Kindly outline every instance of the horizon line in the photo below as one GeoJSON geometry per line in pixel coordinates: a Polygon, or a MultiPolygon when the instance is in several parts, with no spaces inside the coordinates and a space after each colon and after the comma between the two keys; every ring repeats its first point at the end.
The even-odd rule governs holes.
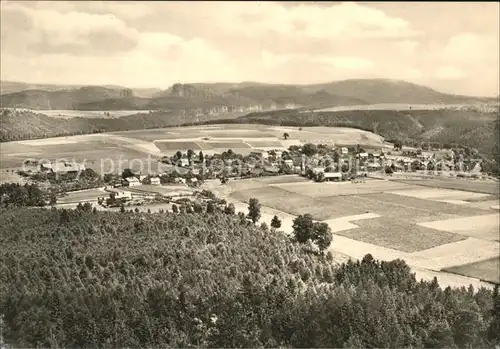
{"type": "MultiPolygon", "coordinates": [[[[126,86],[112,83],[94,84],[55,83],[33,82],[14,80],[0,79],[0,85],[4,83],[12,83],[34,85],[49,85],[73,88],[92,87],[117,87],[127,89],[147,90],[156,89],[161,91],[165,91],[176,84],[187,85],[210,84],[223,84],[234,85],[249,84],[283,86],[300,86],[304,87],[318,85],[328,84],[351,81],[374,80],[392,82],[401,82],[423,87],[446,95],[464,97],[487,98],[500,98],[500,91],[493,93],[490,95],[471,95],[443,92],[425,84],[420,84],[402,79],[395,79],[389,78],[375,77],[373,78],[351,78],[336,80],[326,80],[322,82],[304,83],[287,83],[265,82],[243,80],[238,82],[232,81],[218,81],[188,82],[173,82],[167,87],[150,86],[152,87],[126,86]]],[[[9,92],[5,94],[16,93],[18,92],[9,92]]]]}

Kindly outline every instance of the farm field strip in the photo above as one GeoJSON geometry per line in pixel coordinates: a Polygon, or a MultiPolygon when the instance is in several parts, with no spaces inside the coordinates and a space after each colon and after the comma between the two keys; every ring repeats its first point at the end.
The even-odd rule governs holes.
{"type": "Polygon", "coordinates": [[[264,147],[271,147],[282,148],[283,146],[283,144],[279,141],[275,140],[277,141],[246,141],[246,143],[255,148],[264,147]]]}
{"type": "Polygon", "coordinates": [[[165,196],[176,196],[190,194],[194,193],[190,188],[186,187],[175,186],[171,187],[164,186],[142,185],[141,186],[133,187],[128,188],[127,191],[144,194],[159,194],[165,196]]]}
{"type": "MultiPolygon", "coordinates": [[[[404,252],[348,238],[334,233],[333,236],[333,242],[329,249],[335,254],[339,253],[354,259],[362,259],[369,251],[375,258],[387,261],[397,259],[404,259],[416,274],[417,278],[421,278],[427,280],[432,280],[435,276],[443,287],[450,286],[465,286],[472,284],[476,287],[481,287],[492,288],[491,284],[480,281],[471,277],[467,277],[440,271],[434,271],[428,269],[430,262],[424,258],[415,256],[411,253],[404,252]]],[[[247,204],[237,200],[230,196],[231,192],[234,188],[219,185],[217,181],[207,181],[205,185],[207,189],[211,190],[219,196],[227,199],[227,201],[235,203],[237,210],[246,213],[248,212],[247,204]]],[[[262,205],[262,210],[271,210],[268,212],[278,212],[278,217],[288,217],[283,220],[283,224],[281,229],[288,233],[292,232],[293,219],[297,216],[276,209],[272,209],[264,205],[259,196],[255,196],[260,200],[262,205]]],[[[257,185],[254,180],[241,180],[240,185],[244,182],[252,181],[252,185],[257,185]]],[[[303,215],[303,212],[298,213],[303,215]]],[[[349,216],[345,213],[344,216],[349,216]]]]}
{"type": "Polygon", "coordinates": [[[258,198],[262,205],[297,216],[301,214],[308,213],[316,220],[321,221],[326,219],[330,219],[367,213],[367,210],[355,206],[326,202],[282,190],[273,186],[265,188],[258,188],[231,193],[230,196],[235,199],[241,201],[246,202],[252,197],[258,198]]]}
{"type": "Polygon", "coordinates": [[[498,284],[500,284],[500,259],[498,255],[497,256],[480,261],[475,262],[467,264],[464,264],[446,268],[443,269],[443,271],[476,278],[482,280],[498,284]]]}
{"type": "Polygon", "coordinates": [[[340,231],[354,229],[360,227],[357,225],[352,223],[353,221],[357,221],[365,219],[369,219],[378,218],[382,216],[375,214],[371,213],[362,214],[351,216],[346,216],[338,218],[330,219],[322,221],[326,223],[331,227],[333,234],[340,231]]]}
{"type": "Polygon", "coordinates": [[[499,185],[497,182],[475,181],[471,180],[455,179],[391,179],[391,181],[427,187],[442,189],[462,190],[469,192],[481,193],[495,195],[499,196],[499,185]]]}
{"type": "Polygon", "coordinates": [[[468,202],[466,201],[460,200],[442,199],[434,199],[434,201],[436,201],[446,203],[454,204],[459,205],[468,204],[468,202]]]}
{"type": "Polygon", "coordinates": [[[432,212],[457,216],[472,216],[486,214],[483,210],[475,208],[449,203],[423,199],[414,197],[403,197],[390,193],[371,193],[362,195],[358,197],[368,200],[374,200],[379,205],[393,205],[408,208],[412,210],[424,210],[428,212],[432,212]]]}
{"type": "Polygon", "coordinates": [[[499,254],[499,247],[498,243],[474,238],[467,238],[467,239],[452,243],[442,245],[413,253],[413,256],[429,260],[428,268],[431,269],[438,270],[459,265],[471,263],[500,255],[499,254]]]}
{"type": "Polygon", "coordinates": [[[494,207],[495,205],[497,206],[499,205],[499,201],[497,198],[496,200],[492,200],[472,202],[467,202],[467,206],[486,210],[495,209],[494,207]]]}
{"type": "Polygon", "coordinates": [[[108,193],[102,188],[97,189],[93,189],[74,192],[70,192],[67,196],[59,197],[57,199],[57,203],[60,204],[76,203],[90,201],[97,201],[98,197],[107,197],[108,193]]]}
{"type": "Polygon", "coordinates": [[[155,141],[154,143],[157,148],[162,152],[167,151],[184,151],[187,149],[198,150],[202,150],[203,148],[197,142],[191,141],[155,141]]]}
{"type": "Polygon", "coordinates": [[[418,198],[425,199],[433,199],[437,200],[446,199],[455,199],[460,200],[475,199],[489,196],[489,194],[477,193],[464,191],[460,190],[442,189],[409,189],[411,190],[396,191],[390,192],[393,194],[418,198]]]}
{"type": "Polygon", "coordinates": [[[287,183],[301,183],[308,182],[309,180],[303,177],[296,175],[281,175],[283,176],[269,177],[262,177],[253,179],[254,181],[265,184],[269,185],[287,183]]]}
{"type": "Polygon", "coordinates": [[[467,237],[447,232],[442,232],[432,229],[419,226],[400,220],[394,220],[393,218],[383,216],[376,219],[366,220],[355,222],[360,227],[353,229],[337,232],[337,234],[359,241],[370,243],[375,245],[410,253],[457,241],[463,240],[467,237]]]}
{"type": "Polygon", "coordinates": [[[499,221],[500,214],[496,213],[494,214],[477,216],[473,216],[458,218],[419,223],[420,226],[426,227],[438,230],[445,231],[486,240],[495,241],[500,240],[499,233],[500,226],[499,221]]]}
{"type": "Polygon", "coordinates": [[[223,148],[227,150],[228,149],[243,148],[250,148],[252,147],[248,144],[244,142],[225,142],[221,141],[217,142],[209,141],[204,141],[200,143],[203,146],[207,145],[211,148],[223,148]]]}
{"type": "Polygon", "coordinates": [[[337,182],[326,182],[320,183],[310,182],[299,184],[292,183],[276,184],[275,186],[280,187],[280,188],[297,194],[315,198],[345,195],[356,195],[382,192],[412,188],[410,185],[404,184],[397,184],[381,180],[369,180],[365,183],[337,182]]]}

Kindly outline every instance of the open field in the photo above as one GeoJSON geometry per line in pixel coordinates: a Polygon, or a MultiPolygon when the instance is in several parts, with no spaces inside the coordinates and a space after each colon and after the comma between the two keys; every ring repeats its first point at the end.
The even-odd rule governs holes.
{"type": "Polygon", "coordinates": [[[338,235],[361,241],[410,253],[430,248],[444,244],[455,242],[466,239],[465,237],[456,234],[439,231],[412,224],[403,220],[396,221],[391,217],[384,216],[376,219],[359,221],[354,223],[360,227],[358,228],[337,232],[338,235]]]}
{"type": "Polygon", "coordinates": [[[317,142],[332,143],[346,142],[353,145],[360,141],[372,143],[375,148],[384,146],[382,137],[360,130],[344,128],[312,127],[305,127],[299,132],[298,128],[288,127],[276,127],[261,125],[230,124],[232,125],[212,125],[192,127],[180,127],[93,134],[88,135],[7,142],[2,143],[1,161],[0,168],[20,167],[26,158],[54,160],[60,158],[67,158],[79,162],[88,159],[91,167],[99,169],[101,159],[110,159],[117,162],[121,157],[126,160],[137,159],[144,160],[149,155],[157,157],[179,150],[185,151],[190,148],[197,151],[202,150],[208,153],[225,151],[229,149],[246,154],[256,148],[283,148],[293,144],[301,144],[313,141],[317,142]],[[284,141],[283,136],[284,131],[290,134],[290,139],[284,141]]]}
{"type": "MultiPolygon", "coordinates": [[[[483,260],[498,255],[498,243],[424,226],[418,224],[448,219],[467,218],[475,214],[484,215],[499,213],[492,209],[468,207],[420,198],[391,194],[394,182],[386,186],[389,191],[379,190],[375,193],[352,195],[336,195],[325,197],[313,197],[290,192],[283,193],[281,184],[302,185],[304,180],[297,176],[287,176],[230,181],[227,185],[221,185],[216,181],[210,181],[206,183],[208,189],[234,203],[238,211],[247,212],[247,202],[251,196],[257,198],[262,205],[262,222],[270,223],[272,212],[283,218],[282,230],[289,234],[292,230],[293,218],[300,214],[311,213],[316,220],[321,220],[327,223],[333,231],[333,242],[330,248],[334,253],[341,253],[356,259],[362,258],[366,253],[370,253],[375,257],[383,260],[404,259],[419,277],[430,280],[436,275],[441,285],[466,286],[472,284],[476,287],[491,287],[491,285],[470,277],[442,272],[441,268],[483,260]]],[[[406,188],[428,190],[423,187],[405,185],[406,188]]]]}
{"type": "Polygon", "coordinates": [[[327,207],[324,205],[320,205],[311,198],[291,193],[275,187],[261,187],[259,188],[237,191],[231,194],[230,193],[230,198],[243,202],[248,202],[250,198],[258,198],[260,203],[265,206],[293,215],[299,215],[305,213],[310,213],[314,219],[319,220],[329,219],[330,211],[334,209],[334,207],[327,207]]]}
{"type": "Polygon", "coordinates": [[[492,197],[488,194],[469,192],[461,190],[442,189],[440,188],[426,189],[418,188],[420,189],[415,189],[400,191],[394,191],[391,193],[395,194],[410,197],[433,200],[437,201],[446,200],[456,200],[463,201],[476,200],[481,199],[485,197],[492,197]]]}
{"type": "Polygon", "coordinates": [[[467,264],[498,256],[500,251],[498,243],[493,243],[490,241],[469,237],[458,242],[450,243],[419,251],[411,255],[414,257],[429,261],[428,269],[439,270],[459,265],[467,264]]]}
{"type": "Polygon", "coordinates": [[[295,175],[282,175],[282,176],[254,178],[253,180],[257,182],[262,183],[269,185],[287,183],[302,183],[309,182],[309,180],[303,177],[295,175]]]}
{"type": "Polygon", "coordinates": [[[453,104],[404,104],[384,103],[379,104],[358,105],[350,106],[344,106],[334,107],[314,110],[317,112],[341,111],[362,110],[396,110],[400,111],[411,110],[435,110],[447,108],[459,108],[465,105],[453,104]]]}
{"type": "Polygon", "coordinates": [[[499,195],[499,183],[494,181],[467,180],[461,179],[444,179],[396,179],[391,179],[391,181],[413,185],[426,186],[426,187],[446,189],[460,190],[472,192],[489,194],[494,195],[499,195]]]}
{"type": "Polygon", "coordinates": [[[203,141],[203,143],[201,144],[204,149],[211,149],[216,148],[228,150],[229,149],[235,149],[250,148],[252,147],[248,144],[244,142],[230,141],[232,142],[216,141],[203,141]]]}
{"type": "Polygon", "coordinates": [[[284,190],[308,197],[320,197],[357,195],[361,194],[376,193],[382,192],[409,189],[413,188],[410,185],[381,180],[371,179],[367,179],[366,183],[336,182],[326,182],[318,183],[310,181],[298,184],[296,183],[289,183],[277,184],[276,186],[284,190]]]}
{"type": "Polygon", "coordinates": [[[21,168],[24,161],[28,159],[41,160],[45,160],[53,162],[65,160],[69,162],[85,163],[86,166],[100,172],[102,160],[105,171],[111,168],[111,162],[116,169],[121,158],[123,164],[122,168],[125,168],[127,163],[133,159],[139,159],[146,161],[147,155],[130,147],[99,141],[90,140],[77,143],[62,144],[58,145],[53,144],[49,145],[24,145],[17,150],[21,152],[10,152],[2,146],[1,159],[1,168],[16,167],[21,168]]]}
{"type": "Polygon", "coordinates": [[[500,277],[499,273],[500,267],[500,259],[497,255],[497,257],[491,258],[481,261],[457,266],[446,268],[442,270],[444,271],[457,274],[475,278],[493,283],[500,284],[500,277]]]}
{"type": "Polygon", "coordinates": [[[499,213],[486,215],[482,215],[476,216],[469,216],[461,218],[457,218],[421,223],[418,225],[442,231],[445,231],[490,241],[500,241],[500,232],[499,213]]]}
{"type": "Polygon", "coordinates": [[[57,199],[57,204],[64,204],[84,202],[92,202],[97,201],[97,197],[102,197],[106,198],[109,197],[109,193],[108,193],[102,188],[93,189],[78,191],[70,192],[67,196],[59,197],[57,199]]]}
{"type": "Polygon", "coordinates": [[[283,144],[279,141],[261,141],[258,140],[254,141],[246,141],[250,146],[255,148],[264,147],[264,148],[271,147],[282,148],[283,146],[283,144]]]}
{"type": "Polygon", "coordinates": [[[195,150],[199,150],[203,149],[197,142],[187,141],[157,141],[153,143],[155,144],[155,146],[159,148],[161,152],[168,152],[185,151],[189,149],[195,150]]]}
{"type": "Polygon", "coordinates": [[[193,193],[193,190],[186,186],[173,185],[165,186],[161,185],[157,186],[151,185],[140,185],[142,186],[131,187],[127,188],[128,191],[145,194],[160,194],[166,196],[173,196],[191,194],[193,193]]]}
{"type": "Polygon", "coordinates": [[[38,110],[34,112],[40,112],[48,116],[58,118],[73,118],[77,117],[88,118],[117,118],[129,115],[132,115],[140,113],[149,113],[149,110],[122,110],[100,111],[91,111],[69,110],[46,110],[40,111],[38,110]],[[104,113],[109,113],[110,115],[108,116],[104,113]]]}

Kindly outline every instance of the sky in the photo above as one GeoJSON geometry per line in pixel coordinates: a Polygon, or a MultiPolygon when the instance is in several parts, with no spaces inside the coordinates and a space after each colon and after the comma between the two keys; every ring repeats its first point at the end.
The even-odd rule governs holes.
{"type": "Polygon", "coordinates": [[[499,93],[499,14],[499,2],[430,2],[240,2],[236,1],[216,2],[77,1],[73,2],[57,1],[7,1],[1,0],[1,58],[0,71],[2,80],[36,83],[111,85],[166,88],[174,83],[255,81],[269,83],[306,84],[356,78],[376,78],[399,79],[428,86],[443,92],[493,97],[499,93]]]}

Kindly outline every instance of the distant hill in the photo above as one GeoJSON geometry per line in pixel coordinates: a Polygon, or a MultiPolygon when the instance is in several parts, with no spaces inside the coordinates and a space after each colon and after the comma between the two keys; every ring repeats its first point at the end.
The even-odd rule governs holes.
{"type": "Polygon", "coordinates": [[[328,112],[308,112],[293,110],[284,110],[269,112],[255,112],[227,122],[232,123],[250,123],[289,126],[314,126],[347,127],[362,129],[379,134],[388,140],[400,140],[407,143],[435,142],[442,144],[456,144],[476,148],[483,155],[498,162],[500,158],[500,121],[498,117],[498,111],[483,111],[471,108],[467,110],[455,110],[451,109],[402,111],[392,110],[359,110],[328,112]]]}
{"type": "Polygon", "coordinates": [[[340,95],[358,98],[369,104],[392,103],[425,104],[437,104],[441,103],[448,104],[464,103],[465,104],[481,102],[495,101],[495,98],[485,98],[455,95],[442,93],[428,87],[400,80],[380,79],[351,79],[322,84],[308,85],[304,89],[312,91],[323,90],[331,94],[340,95]]]}
{"type": "Polygon", "coordinates": [[[239,108],[253,108],[260,110],[302,107],[327,107],[390,103],[427,104],[470,104],[496,100],[492,99],[445,94],[426,87],[398,80],[372,79],[353,79],[322,84],[306,85],[278,85],[247,82],[233,84],[229,83],[175,84],[166,90],[138,90],[128,89],[117,86],[90,86],[78,87],[62,86],[58,89],[53,85],[32,85],[6,82],[2,82],[1,107],[22,108],[37,110],[59,109],[98,110],[142,109],[157,110],[184,110],[202,108],[198,113],[212,113],[211,108],[225,108],[233,111],[239,108]],[[17,91],[5,94],[4,91],[17,91]],[[124,91],[131,91],[127,95],[124,91]]]}
{"type": "MultiPolygon", "coordinates": [[[[0,95],[21,92],[29,90],[40,90],[49,92],[58,91],[62,91],[69,90],[78,89],[86,85],[67,85],[45,84],[32,84],[19,82],[5,81],[1,80],[0,83],[0,95]]],[[[133,94],[138,97],[145,98],[150,98],[156,93],[161,91],[161,89],[155,88],[132,88],[133,94]]],[[[105,85],[101,87],[110,89],[121,90],[125,90],[126,87],[114,85],[105,85]]]]}

